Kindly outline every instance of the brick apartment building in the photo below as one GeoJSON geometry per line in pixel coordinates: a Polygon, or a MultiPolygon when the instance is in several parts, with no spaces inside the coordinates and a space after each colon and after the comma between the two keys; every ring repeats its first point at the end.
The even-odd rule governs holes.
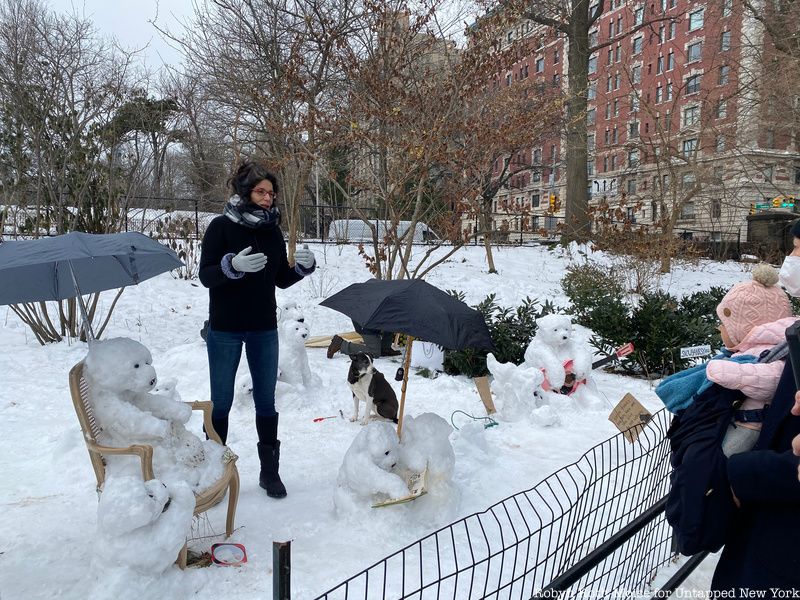
{"type": "MultiPolygon", "coordinates": [[[[590,206],[604,202],[621,207],[624,218],[635,224],[650,224],[674,214],[676,233],[688,238],[717,240],[746,239],[746,217],[753,208],[760,209],[776,198],[800,195],[800,141],[795,135],[794,113],[798,108],[796,96],[789,91],[797,86],[773,59],[761,25],[735,0],[606,0],[610,4],[591,32],[591,44],[607,44],[591,56],[586,122],[589,150],[590,206]]],[[[525,230],[553,229],[564,214],[564,140],[557,133],[549,141],[509,159],[519,165],[520,176],[496,196],[495,213],[494,227],[522,235],[525,230]],[[528,218],[517,216],[517,208],[523,208],[528,218]]],[[[524,43],[533,50],[493,83],[497,87],[531,78],[543,85],[560,86],[566,94],[566,40],[548,28],[525,20],[506,30],[502,44],[524,43]]]]}

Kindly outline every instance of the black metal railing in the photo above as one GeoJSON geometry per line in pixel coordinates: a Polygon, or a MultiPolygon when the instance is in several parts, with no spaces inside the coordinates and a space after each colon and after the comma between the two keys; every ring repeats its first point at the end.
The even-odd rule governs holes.
{"type": "Polygon", "coordinates": [[[511,496],[480,513],[472,514],[403,548],[320,595],[317,600],[385,599],[527,599],[544,590],[561,590],[561,594],[574,597],[590,589],[596,597],[613,596],[616,590],[645,594],[651,590],[656,571],[673,557],[670,528],[663,517],[663,500],[669,488],[669,447],[666,437],[670,414],[663,410],[657,413],[635,442],[629,443],[621,433],[588,450],[578,461],[555,472],[530,489],[511,496]],[[593,553],[613,540],[601,557],[593,553]]]}

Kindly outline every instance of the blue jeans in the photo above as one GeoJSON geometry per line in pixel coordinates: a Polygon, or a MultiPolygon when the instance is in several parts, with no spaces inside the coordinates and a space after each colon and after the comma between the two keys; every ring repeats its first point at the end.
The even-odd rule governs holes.
{"type": "Polygon", "coordinates": [[[211,395],[213,406],[212,416],[216,419],[226,418],[232,406],[236,373],[240,361],[243,343],[253,384],[253,395],[256,415],[268,417],[276,415],[275,404],[275,391],[277,378],[279,349],[277,329],[262,331],[238,332],[219,331],[209,328],[207,336],[207,348],[209,363],[211,395]]]}

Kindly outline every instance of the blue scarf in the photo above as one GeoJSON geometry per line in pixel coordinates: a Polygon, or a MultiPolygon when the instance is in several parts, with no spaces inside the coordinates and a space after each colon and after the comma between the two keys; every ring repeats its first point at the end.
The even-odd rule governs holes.
{"type": "MultiPolygon", "coordinates": [[[[666,407],[673,414],[680,410],[685,409],[693,403],[694,398],[714,384],[706,378],[706,369],[708,362],[689,368],[664,378],[654,390],[666,407]]],[[[732,357],[724,352],[712,358],[711,360],[729,360],[741,363],[753,363],[758,362],[758,358],[751,355],[743,355],[732,357]]]]}

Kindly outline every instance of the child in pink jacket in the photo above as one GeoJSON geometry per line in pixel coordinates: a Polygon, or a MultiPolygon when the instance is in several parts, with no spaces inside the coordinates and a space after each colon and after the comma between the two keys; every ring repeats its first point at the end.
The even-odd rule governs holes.
{"type": "MultiPolygon", "coordinates": [[[[791,316],[791,307],[786,293],[776,285],[778,281],[778,272],[769,265],[759,265],[752,272],[753,280],[736,284],[724,297],[715,310],[721,322],[719,329],[725,347],[734,353],[733,357],[747,354],[757,358],[764,352],[785,341],[785,329],[797,319],[791,316]]],[[[740,417],[746,415],[754,420],[732,422],[723,443],[723,452],[728,456],[750,450],[757,440],[761,427],[760,411],[773,397],[784,367],[784,359],[771,362],[738,362],[726,360],[712,360],[707,364],[706,375],[709,380],[729,389],[741,390],[746,397],[739,411],[753,411],[746,413],[739,412],[740,417]]]]}

